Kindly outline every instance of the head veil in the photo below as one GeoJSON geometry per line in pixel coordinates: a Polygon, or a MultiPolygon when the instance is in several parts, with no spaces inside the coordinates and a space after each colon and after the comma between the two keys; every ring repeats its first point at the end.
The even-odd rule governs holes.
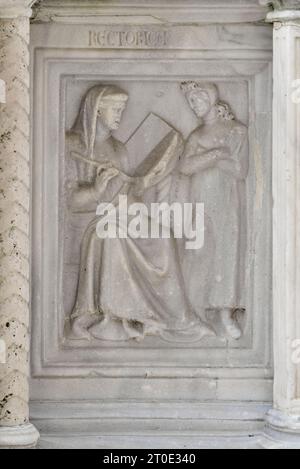
{"type": "Polygon", "coordinates": [[[128,100],[128,94],[119,87],[111,85],[99,85],[90,89],[83,100],[79,114],[73,127],[72,132],[79,134],[85,146],[85,158],[94,159],[94,148],[97,129],[98,111],[102,101],[113,99],[128,100]]]}

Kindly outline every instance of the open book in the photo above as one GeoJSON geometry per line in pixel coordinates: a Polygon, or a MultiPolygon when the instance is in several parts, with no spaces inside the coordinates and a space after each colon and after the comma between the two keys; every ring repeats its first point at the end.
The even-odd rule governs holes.
{"type": "Polygon", "coordinates": [[[150,113],[134,132],[125,144],[128,151],[130,161],[129,162],[131,173],[135,173],[137,169],[152,153],[156,148],[169,134],[175,130],[166,122],[158,116],[152,113],[150,113]]]}
{"type": "Polygon", "coordinates": [[[126,144],[130,161],[130,173],[140,177],[144,177],[146,192],[147,190],[146,199],[152,202],[165,202],[169,201],[173,173],[179,163],[179,159],[183,151],[184,143],[181,134],[159,117],[153,114],[149,114],[148,116],[130,138],[126,144]]]}
{"type": "MultiPolygon", "coordinates": [[[[128,167],[126,174],[120,171],[120,174],[125,182],[134,183],[136,177],[145,177],[146,190],[156,187],[158,192],[166,194],[169,193],[172,176],[172,173],[176,167],[183,150],[183,139],[180,133],[159,117],[151,113],[147,117],[136,130],[125,144],[129,157],[128,167]]],[[[89,159],[76,152],[71,152],[72,157],[87,164],[100,168],[103,162],[89,159]]],[[[154,197],[153,201],[157,200],[158,197],[154,197]]],[[[165,194],[162,199],[166,199],[165,194]]]]}

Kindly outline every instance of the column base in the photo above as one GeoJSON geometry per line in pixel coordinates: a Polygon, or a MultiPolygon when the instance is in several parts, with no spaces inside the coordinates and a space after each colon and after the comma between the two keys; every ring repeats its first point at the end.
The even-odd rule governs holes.
{"type": "Polygon", "coordinates": [[[29,423],[25,425],[12,427],[0,427],[0,449],[27,449],[34,448],[38,441],[39,437],[39,433],[33,425],[29,423]]]}
{"type": "Polygon", "coordinates": [[[300,416],[287,414],[277,410],[273,409],[268,412],[266,419],[265,438],[262,446],[267,449],[300,449],[300,416]]]}

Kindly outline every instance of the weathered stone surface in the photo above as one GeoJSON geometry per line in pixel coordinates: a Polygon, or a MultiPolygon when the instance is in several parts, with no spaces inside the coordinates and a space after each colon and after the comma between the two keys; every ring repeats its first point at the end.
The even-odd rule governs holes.
{"type": "MultiPolygon", "coordinates": [[[[277,432],[284,430],[285,446],[299,446],[300,375],[297,348],[299,344],[299,236],[297,223],[299,192],[299,114],[296,110],[291,80],[299,78],[300,67],[296,60],[300,51],[300,0],[213,0],[206,2],[196,0],[160,2],[145,1],[45,0],[36,3],[36,66],[36,156],[34,170],[37,191],[34,198],[37,260],[34,265],[34,317],[36,334],[33,353],[35,378],[32,385],[35,414],[46,433],[50,427],[59,434],[53,443],[78,429],[75,446],[82,444],[80,432],[92,429],[93,435],[113,435],[118,421],[118,431],[128,436],[126,441],[145,446],[145,436],[141,436],[140,420],[145,419],[145,433],[157,427],[162,434],[170,434],[166,444],[198,444],[200,431],[246,433],[262,431],[263,416],[269,406],[273,381],[268,337],[270,301],[270,220],[271,204],[269,127],[270,123],[270,35],[267,25],[254,25],[270,7],[268,21],[276,21],[275,44],[274,190],[274,261],[273,290],[275,369],[274,409],[269,414],[270,438],[252,438],[252,446],[277,447],[277,432]],[[93,84],[120,82],[133,97],[142,82],[156,103],[184,79],[201,80],[201,74],[218,85],[221,97],[233,106],[237,122],[243,122],[240,131],[250,133],[249,174],[245,173],[250,220],[248,224],[247,290],[248,296],[247,320],[233,334],[245,333],[239,342],[225,342],[223,337],[209,339],[197,349],[179,346],[176,352],[147,336],[143,342],[130,347],[102,346],[98,343],[71,345],[64,334],[64,319],[70,315],[72,305],[64,308],[60,282],[54,285],[53,278],[67,279],[64,291],[68,302],[72,303],[78,271],[73,266],[66,273],[58,270],[64,253],[59,250],[59,237],[65,195],[58,192],[65,182],[59,171],[67,156],[57,136],[70,130],[79,108],[79,101],[93,84]],[[40,208],[45,209],[53,231],[40,231],[42,223],[40,208]],[[197,441],[181,435],[192,431],[197,435],[197,441]],[[227,406],[224,402],[243,401],[243,406],[227,406]],[[254,399],[266,402],[264,406],[249,403],[254,399]],[[61,120],[46,116],[67,116],[61,120]],[[55,401],[45,404],[45,396],[55,401]],[[152,403],[146,410],[143,401],[152,403]],[[45,96],[42,105],[37,98],[45,96]],[[45,234],[45,245],[39,242],[45,234]],[[149,86],[149,77],[156,83],[149,86]],[[82,395],[87,402],[82,407],[82,395]],[[43,252],[47,260],[38,256],[43,252]],[[58,409],[57,401],[64,401],[58,409]]],[[[0,17],[5,18],[0,27],[0,123],[0,338],[4,337],[7,348],[7,363],[0,366],[0,443],[14,441],[28,447],[36,438],[36,433],[27,423],[28,417],[29,227],[29,135],[28,18],[33,1],[0,0],[0,17]],[[15,434],[15,425],[21,425],[19,434],[15,434]]],[[[176,99],[158,108],[164,119],[180,129],[187,141],[192,120],[184,109],[185,104],[176,93],[176,99]]],[[[212,135],[202,134],[196,143],[221,146],[217,126],[212,135]]],[[[81,238],[76,234],[68,254],[73,262],[78,252],[81,238]]],[[[87,446],[104,445],[95,438],[83,444],[87,446]]],[[[210,446],[222,445],[221,438],[210,438],[210,446]]],[[[137,105],[129,114],[133,122],[140,110],[137,105]]],[[[107,444],[123,443],[114,435],[107,444]]],[[[225,446],[238,445],[230,436],[225,446]]],[[[149,443],[160,445],[159,436],[149,443]]],[[[237,223],[234,231],[235,237],[241,228],[237,223]]],[[[250,445],[246,437],[239,445],[250,445]]],[[[200,446],[207,443],[200,437],[200,446]]]]}
{"type": "Polygon", "coordinates": [[[264,6],[269,6],[276,10],[296,9],[300,9],[300,1],[298,0],[259,0],[259,3],[264,6]]]}
{"type": "MultiPolygon", "coordinates": [[[[7,350],[6,363],[0,365],[0,426],[9,426],[22,425],[28,423],[28,369],[29,347],[28,338],[29,316],[29,155],[29,74],[28,70],[29,58],[28,48],[29,38],[29,22],[26,17],[0,21],[0,75],[6,86],[6,104],[0,104],[0,207],[1,214],[0,225],[0,336],[5,342],[7,350]]],[[[5,2],[5,8],[9,6],[17,7],[28,6],[30,2],[5,2]]],[[[0,2],[0,16],[4,3],[0,2]]]]}
{"type": "Polygon", "coordinates": [[[25,17],[29,18],[31,16],[32,12],[31,8],[35,1],[36,0],[0,0],[0,18],[4,19],[5,18],[12,18],[25,17]]]}
{"type": "Polygon", "coordinates": [[[187,23],[193,24],[208,23],[240,23],[263,20],[266,12],[265,8],[258,4],[257,0],[211,0],[207,1],[191,0],[166,0],[162,1],[152,0],[112,0],[108,1],[94,0],[39,0],[34,7],[34,22],[56,22],[79,23],[84,19],[87,23],[92,15],[94,24],[100,23],[107,24],[111,22],[123,25],[131,23],[140,24],[187,23]]]}
{"type": "MultiPolygon", "coordinates": [[[[174,437],[180,425],[180,433],[205,431],[208,420],[212,433],[221,428],[257,432],[263,425],[263,411],[252,417],[241,409],[231,419],[224,408],[216,420],[212,414],[194,417],[191,403],[211,402],[211,408],[223,401],[243,401],[246,410],[250,401],[262,401],[269,409],[272,396],[272,373],[269,336],[271,270],[270,255],[271,203],[270,148],[271,102],[271,26],[255,22],[263,17],[267,9],[256,2],[227,1],[147,2],[124,2],[63,2],[51,1],[38,8],[35,22],[32,26],[32,45],[34,89],[33,176],[35,181],[33,199],[33,311],[34,331],[32,355],[32,409],[40,408],[33,415],[43,432],[54,431],[62,437],[64,446],[72,428],[102,436],[111,431],[116,445],[116,432],[129,432],[135,445],[141,444],[136,437],[138,432],[144,444],[155,444],[146,435],[149,428],[157,427],[159,433],[168,432],[174,437]],[[219,100],[232,108],[220,106],[220,114],[227,115],[228,133],[239,129],[250,137],[251,147],[243,159],[237,150],[238,161],[251,162],[240,182],[247,187],[240,199],[249,201],[244,213],[249,213],[249,223],[234,223],[232,248],[238,245],[239,231],[243,228],[242,240],[248,239],[247,247],[241,245],[241,255],[233,254],[226,259],[235,270],[239,258],[246,277],[245,299],[239,299],[247,310],[240,313],[236,324],[226,310],[224,316],[228,330],[217,330],[217,337],[209,337],[195,343],[170,343],[158,336],[148,334],[139,341],[124,337],[124,330],[112,323],[87,332],[93,333],[90,341],[74,340],[69,334],[76,297],[80,264],[80,248],[91,217],[95,218],[95,211],[73,215],[69,205],[77,182],[94,185],[87,170],[76,171],[76,162],[69,153],[70,149],[85,158],[85,151],[73,129],[85,97],[94,86],[117,85],[130,96],[119,129],[113,129],[113,140],[117,150],[129,141],[131,162],[137,165],[149,154],[138,140],[136,129],[146,120],[141,130],[143,140],[150,113],[174,128],[187,140],[197,127],[197,146],[220,149],[223,127],[215,126],[209,136],[208,125],[204,129],[180,86],[183,81],[215,84],[219,92],[219,100]],[[92,427],[87,410],[95,399],[102,406],[92,427]],[[73,408],[81,409],[87,426],[81,429],[77,413],[72,418],[73,408]],[[150,400],[157,409],[157,419],[152,408],[144,415],[140,408],[150,400]],[[180,421],[186,420],[181,428],[175,402],[183,405],[180,421]],[[116,420],[112,421],[108,407],[114,409],[116,420]],[[137,431],[137,424],[142,418],[144,427],[137,431]],[[120,401],[125,402],[121,410],[117,405],[120,401]],[[130,401],[132,406],[123,418],[130,401]],[[45,403],[51,401],[52,411],[45,403]],[[163,403],[169,404],[164,413],[163,403]]],[[[201,300],[205,274],[210,268],[211,255],[205,262],[190,254],[198,270],[189,283],[196,300],[201,300]]],[[[110,252],[115,273],[135,266],[136,258],[123,263],[115,250],[110,252]]],[[[225,175],[218,184],[214,179],[209,198],[212,205],[231,177],[225,175]]],[[[122,313],[130,290],[122,285],[112,289],[122,313]]],[[[102,254],[95,247],[90,273],[102,254]]],[[[144,320],[144,311],[139,311],[140,302],[135,302],[133,313],[144,320]]],[[[221,326],[220,315],[209,313],[210,319],[221,326]]],[[[243,276],[231,271],[230,285],[243,276]]],[[[105,285],[115,287],[116,283],[106,275],[105,285]]],[[[108,157],[114,157],[114,150],[107,143],[108,157]]],[[[194,181],[196,186],[203,182],[199,172],[194,181]]],[[[99,112],[107,115],[112,109],[100,107],[99,112]]],[[[83,202],[84,193],[80,191],[77,202],[83,202]]],[[[99,284],[91,291],[99,297],[99,284]]],[[[139,278],[148,280],[145,268],[139,278]]],[[[124,282],[135,280],[130,272],[124,282]]],[[[223,227],[220,229],[218,241],[222,240],[223,227]]],[[[235,219],[236,208],[228,214],[235,219]]],[[[186,270],[194,271],[188,260],[186,270]]],[[[217,306],[226,306],[224,297],[217,306]]],[[[161,138],[155,136],[154,148],[161,138]]],[[[86,256],[81,264],[84,273],[86,256]]],[[[167,183],[161,193],[167,194],[167,183]]],[[[210,283],[214,292],[215,280],[210,283]]],[[[239,149],[238,135],[235,148],[239,149]]]]}

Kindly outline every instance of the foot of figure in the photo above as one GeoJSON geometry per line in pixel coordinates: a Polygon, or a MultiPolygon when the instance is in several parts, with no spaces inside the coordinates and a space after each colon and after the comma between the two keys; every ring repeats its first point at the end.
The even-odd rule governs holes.
{"type": "Polygon", "coordinates": [[[202,322],[201,326],[202,336],[203,337],[216,337],[217,334],[216,333],[213,328],[206,323],[202,322]]]}
{"type": "Polygon", "coordinates": [[[234,317],[233,314],[233,310],[230,308],[225,308],[221,310],[221,320],[226,332],[229,337],[235,340],[239,340],[242,336],[242,331],[238,323],[234,317]]]}
{"type": "Polygon", "coordinates": [[[143,336],[142,331],[139,330],[130,325],[129,321],[118,319],[114,319],[106,316],[102,321],[95,325],[90,328],[90,333],[95,339],[109,341],[126,341],[130,339],[137,339],[143,336]]]}
{"type": "Polygon", "coordinates": [[[91,340],[91,336],[88,330],[92,325],[99,321],[99,317],[95,315],[91,316],[89,315],[85,315],[80,317],[79,317],[72,320],[71,325],[71,330],[69,335],[68,338],[72,340],[91,340]]]}

